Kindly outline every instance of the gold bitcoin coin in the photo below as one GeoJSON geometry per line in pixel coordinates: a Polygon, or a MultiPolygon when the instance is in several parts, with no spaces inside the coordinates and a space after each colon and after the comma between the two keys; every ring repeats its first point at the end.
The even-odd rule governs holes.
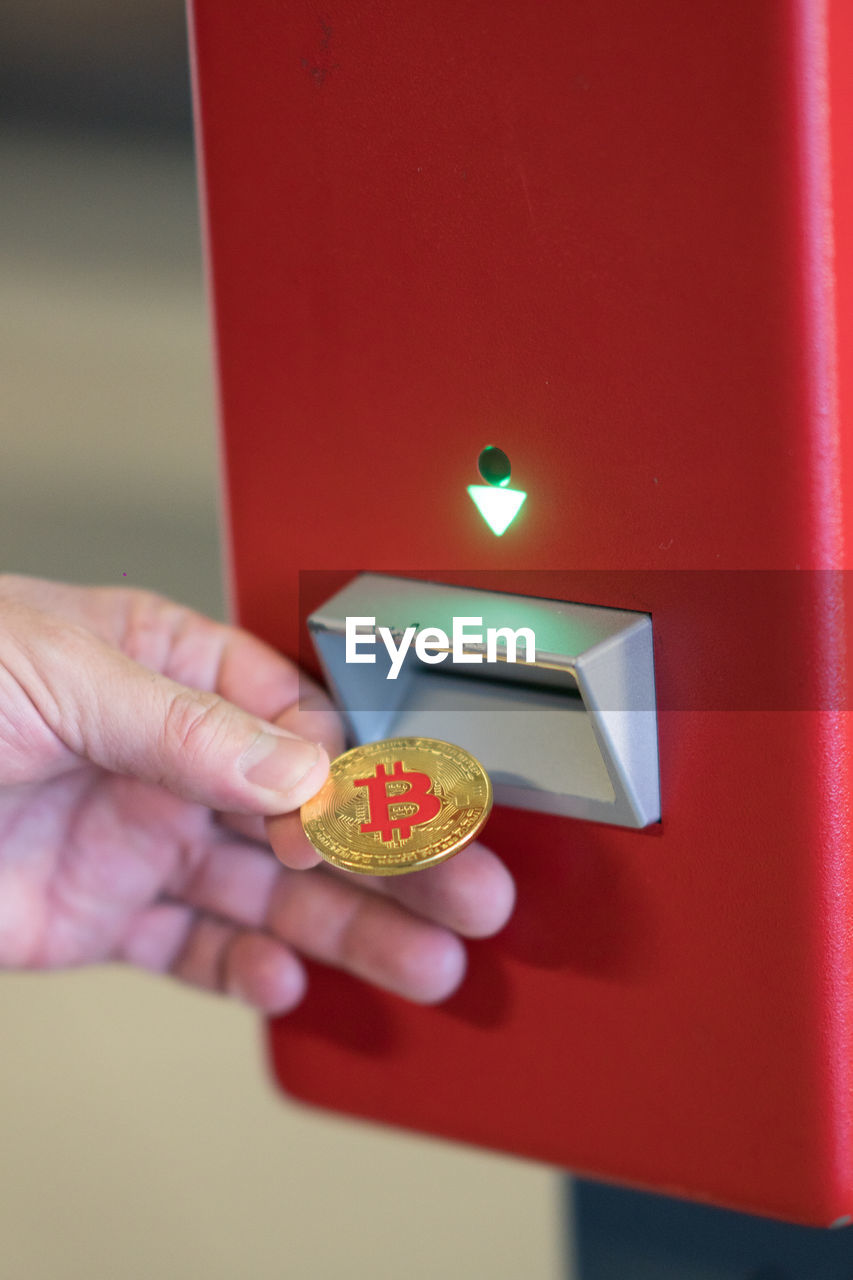
{"type": "Polygon", "coordinates": [[[301,821],[309,841],[327,862],[346,870],[373,875],[394,875],[419,870],[450,858],[472,841],[484,825],[492,804],[492,788],[488,774],[474,756],[452,743],[421,737],[396,738],[356,747],[332,761],[329,777],[319,792],[301,807],[301,821]]]}

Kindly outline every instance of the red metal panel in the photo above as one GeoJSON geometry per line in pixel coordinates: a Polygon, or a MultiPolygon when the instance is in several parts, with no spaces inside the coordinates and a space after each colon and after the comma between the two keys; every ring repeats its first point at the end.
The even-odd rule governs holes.
{"type": "MultiPolygon", "coordinates": [[[[510,863],[521,887],[516,915],[499,938],[470,946],[471,972],[459,995],[437,1009],[419,1009],[317,967],[305,1006],[270,1029],[274,1070],[288,1092],[316,1103],[734,1207],[824,1224],[853,1211],[847,717],[835,686],[843,626],[841,458],[835,405],[827,50],[840,119],[850,120],[851,8],[837,0],[827,38],[822,4],[799,0],[655,0],[429,1],[343,0],[331,11],[294,0],[194,0],[193,43],[223,421],[233,596],[240,621],[295,656],[306,609],[359,569],[395,571],[518,592],[652,612],[660,699],[663,823],[642,833],[502,809],[489,820],[487,840],[510,863]],[[504,447],[529,498],[518,523],[495,540],[464,493],[484,444],[504,447]],[[328,582],[313,578],[299,602],[298,572],[329,569],[328,582]]],[[[850,177],[835,164],[838,208],[851,206],[850,177]]],[[[846,138],[833,116],[836,154],[846,138]]]]}

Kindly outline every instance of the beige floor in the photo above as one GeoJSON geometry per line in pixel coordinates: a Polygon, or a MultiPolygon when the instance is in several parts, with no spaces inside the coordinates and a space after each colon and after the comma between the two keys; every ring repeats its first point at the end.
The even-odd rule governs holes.
{"type": "MultiPolygon", "coordinates": [[[[0,1277],[4,1280],[172,1279],[236,1280],[325,1279],[555,1280],[564,1275],[557,1177],[540,1167],[301,1110],[274,1094],[263,1074],[257,1020],[241,1009],[122,969],[102,969],[56,976],[0,976],[0,1277]]],[[[216,537],[216,466],[206,324],[200,279],[192,170],[183,154],[10,137],[0,138],[0,441],[0,542],[6,568],[76,581],[129,581],[151,586],[215,614],[223,610],[216,537]]]]}

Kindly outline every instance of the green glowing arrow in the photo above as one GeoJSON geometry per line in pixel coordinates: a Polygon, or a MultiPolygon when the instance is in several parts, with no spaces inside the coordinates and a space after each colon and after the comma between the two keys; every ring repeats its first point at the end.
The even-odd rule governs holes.
{"type": "Polygon", "coordinates": [[[527,496],[525,491],[489,485],[468,485],[468,492],[482,516],[495,535],[501,536],[509,526],[517,515],[527,496]]]}

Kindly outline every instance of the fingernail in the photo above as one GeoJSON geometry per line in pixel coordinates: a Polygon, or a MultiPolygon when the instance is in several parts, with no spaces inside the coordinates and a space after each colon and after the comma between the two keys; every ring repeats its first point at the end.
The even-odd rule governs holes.
{"type": "Polygon", "coordinates": [[[263,732],[244,755],[240,767],[246,779],[253,784],[287,794],[306,776],[321,757],[317,744],[296,737],[290,738],[263,732]]]}

